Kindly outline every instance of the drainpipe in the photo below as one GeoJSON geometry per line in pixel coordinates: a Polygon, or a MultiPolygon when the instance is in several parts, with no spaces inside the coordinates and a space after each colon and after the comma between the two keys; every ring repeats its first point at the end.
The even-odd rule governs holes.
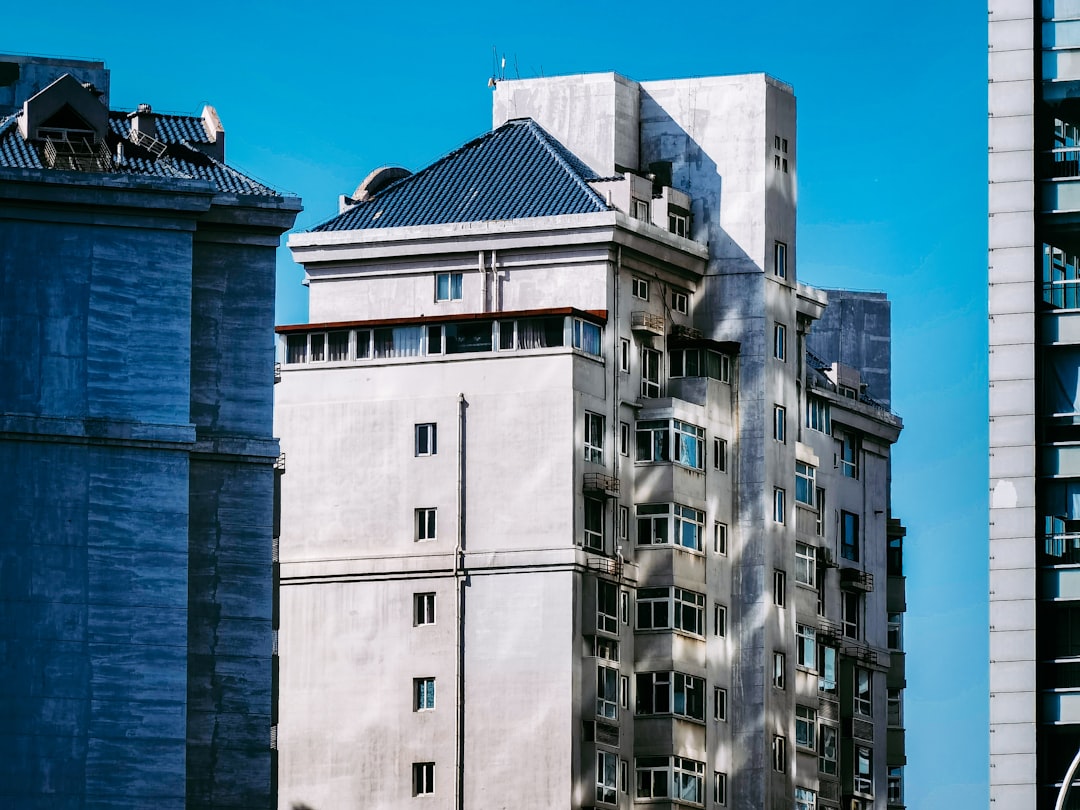
{"type": "Polygon", "coordinates": [[[493,249],[491,252],[491,279],[493,307],[494,311],[498,312],[502,311],[502,304],[501,287],[499,281],[497,263],[497,252],[493,249]]]}
{"type": "Polygon", "coordinates": [[[482,304],[484,313],[489,311],[489,289],[487,271],[486,267],[485,252],[481,249],[478,253],[478,270],[481,276],[482,290],[482,304]]]}
{"type": "Polygon", "coordinates": [[[455,623],[457,630],[456,673],[456,704],[455,733],[456,749],[455,753],[456,803],[457,810],[464,810],[465,660],[464,656],[465,634],[465,591],[467,576],[464,564],[464,556],[466,521],[465,508],[465,463],[466,459],[465,446],[466,412],[467,404],[463,393],[459,393],[458,408],[458,483],[457,490],[458,522],[453,564],[453,573],[455,585],[455,623]]]}

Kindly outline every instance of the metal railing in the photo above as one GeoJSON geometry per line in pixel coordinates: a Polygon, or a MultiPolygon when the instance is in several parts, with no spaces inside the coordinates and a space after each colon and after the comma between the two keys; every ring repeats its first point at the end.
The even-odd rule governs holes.
{"type": "Polygon", "coordinates": [[[645,331],[660,335],[664,334],[664,318],[660,315],[655,314],[642,311],[635,311],[631,313],[631,329],[637,331],[645,331]]]}

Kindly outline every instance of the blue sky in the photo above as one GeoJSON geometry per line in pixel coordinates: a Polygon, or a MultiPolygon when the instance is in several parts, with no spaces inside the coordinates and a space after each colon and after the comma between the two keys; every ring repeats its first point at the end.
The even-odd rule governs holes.
{"type": "MultiPolygon", "coordinates": [[[[908,578],[907,805],[914,809],[987,807],[987,627],[986,6],[972,0],[912,0],[902,6],[838,0],[828,3],[783,0],[668,4],[638,2],[546,3],[284,3],[273,0],[168,6],[54,1],[46,4],[20,3],[5,12],[0,52],[100,58],[111,68],[113,108],[149,102],[159,111],[198,112],[204,102],[215,105],[227,130],[229,163],[305,200],[297,228],[308,228],[336,213],[338,194],[350,193],[371,169],[390,162],[416,170],[490,128],[492,48],[507,59],[506,75],[524,77],[614,70],[639,80],[764,71],[793,85],[798,99],[799,159],[798,276],[818,286],[886,291],[893,302],[893,397],[907,427],[895,451],[893,511],[907,525],[906,565],[908,578]]],[[[282,249],[279,259],[278,322],[306,321],[302,274],[282,249]]]]}

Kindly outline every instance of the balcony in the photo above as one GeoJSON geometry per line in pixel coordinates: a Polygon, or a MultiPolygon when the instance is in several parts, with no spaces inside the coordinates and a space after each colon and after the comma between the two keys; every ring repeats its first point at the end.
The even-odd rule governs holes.
{"type": "Polygon", "coordinates": [[[843,589],[853,591],[872,592],[874,588],[874,578],[872,573],[852,568],[842,568],[840,572],[841,576],[840,584],[843,589]]]}
{"type": "Polygon", "coordinates": [[[631,313],[631,327],[634,332],[639,332],[661,336],[664,336],[665,325],[663,316],[643,311],[635,311],[631,313]]]}
{"type": "Polygon", "coordinates": [[[616,477],[601,473],[585,473],[583,483],[583,491],[587,494],[601,495],[610,498],[618,497],[620,490],[620,480],[616,477]]]}
{"type": "Polygon", "coordinates": [[[1061,532],[1044,535],[1044,542],[1040,562],[1044,565],[1065,565],[1080,564],[1080,532],[1061,532]]]}
{"type": "Polygon", "coordinates": [[[831,645],[840,644],[843,638],[841,624],[823,619],[819,622],[818,629],[818,639],[822,644],[831,645]]]}

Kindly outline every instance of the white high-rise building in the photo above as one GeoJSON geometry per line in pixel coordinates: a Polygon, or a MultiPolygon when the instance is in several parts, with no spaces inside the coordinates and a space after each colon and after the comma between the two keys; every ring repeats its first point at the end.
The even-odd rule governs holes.
{"type": "Polygon", "coordinates": [[[902,423],[889,409],[888,302],[880,295],[825,292],[797,283],[795,228],[795,100],[790,87],[763,75],[640,83],[604,74],[497,83],[493,130],[415,174],[393,167],[372,172],[329,222],[289,240],[310,286],[310,323],[279,327],[282,363],[275,418],[287,464],[281,490],[279,779],[281,808],[407,807],[474,808],[632,807],[877,808],[902,804],[902,526],[889,513],[889,455],[902,423]]]}

